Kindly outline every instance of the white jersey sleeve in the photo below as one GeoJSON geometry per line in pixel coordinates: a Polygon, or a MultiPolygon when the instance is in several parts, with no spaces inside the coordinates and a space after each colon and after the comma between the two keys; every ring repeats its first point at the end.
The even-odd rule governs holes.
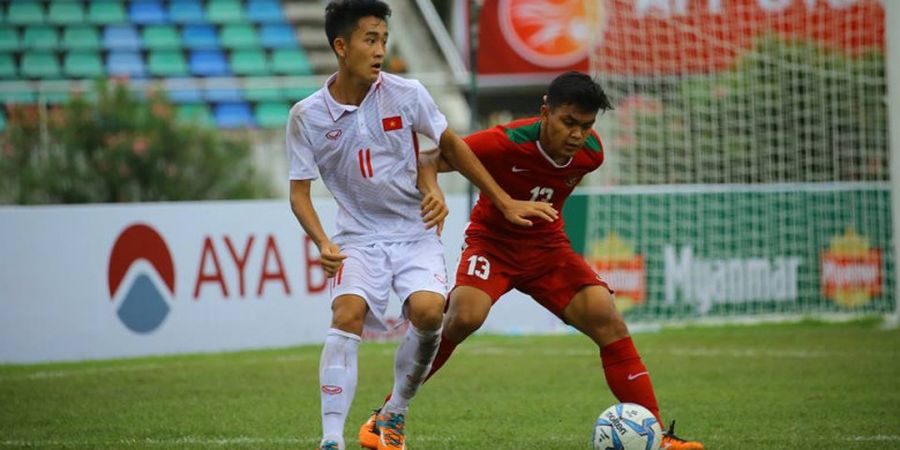
{"type": "Polygon", "coordinates": [[[447,118],[440,111],[429,93],[420,82],[413,80],[416,89],[417,99],[416,103],[415,116],[413,121],[414,131],[425,135],[435,143],[439,145],[441,136],[448,126],[447,118]]]}
{"type": "Polygon", "coordinates": [[[287,125],[286,134],[286,146],[288,155],[289,167],[289,180],[314,180],[319,178],[319,174],[318,167],[315,160],[315,156],[310,139],[304,128],[302,121],[302,115],[298,112],[299,108],[294,108],[291,112],[287,125]]]}

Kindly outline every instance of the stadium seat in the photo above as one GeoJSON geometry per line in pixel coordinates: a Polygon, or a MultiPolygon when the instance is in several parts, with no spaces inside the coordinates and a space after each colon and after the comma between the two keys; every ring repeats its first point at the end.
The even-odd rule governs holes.
{"type": "Polygon", "coordinates": [[[0,132],[5,131],[7,123],[5,112],[4,114],[2,110],[0,110],[0,132]]]}
{"type": "Polygon", "coordinates": [[[13,1],[9,3],[6,21],[10,24],[17,25],[39,25],[45,22],[44,8],[42,3],[30,1],[13,1]]]}
{"type": "Polygon", "coordinates": [[[178,79],[180,78],[166,78],[163,82],[163,86],[170,101],[174,103],[199,103],[203,101],[202,95],[196,81],[190,78],[178,79]]]}
{"type": "Polygon", "coordinates": [[[255,111],[255,118],[256,122],[260,127],[267,128],[283,128],[287,121],[290,108],[285,102],[265,102],[257,104],[255,111]]]}
{"type": "Polygon", "coordinates": [[[239,0],[210,0],[207,4],[206,14],[209,21],[216,24],[245,22],[243,6],[239,0]]]}
{"type": "Polygon", "coordinates": [[[99,33],[95,27],[87,25],[83,26],[74,26],[66,27],[63,34],[62,47],[69,50],[95,50],[99,49],[101,45],[99,33]]]}
{"type": "Polygon", "coordinates": [[[277,49],[272,52],[272,71],[278,74],[293,75],[308,75],[312,74],[312,68],[304,52],[299,49],[277,49]]]}
{"type": "Polygon", "coordinates": [[[237,50],[231,53],[230,59],[232,71],[237,75],[270,75],[269,63],[264,52],[260,50],[237,50]]]}
{"type": "Polygon", "coordinates": [[[51,52],[28,52],[23,54],[20,72],[23,77],[30,78],[54,78],[60,76],[60,70],[58,58],[51,52]]]}
{"type": "Polygon", "coordinates": [[[106,67],[108,73],[113,76],[143,77],[146,73],[144,62],[140,53],[123,51],[120,52],[114,51],[108,54],[106,67]]]}
{"type": "Polygon", "coordinates": [[[21,45],[18,31],[16,27],[2,26],[0,29],[0,51],[6,52],[9,51],[18,51],[21,45]]]}
{"type": "Polygon", "coordinates": [[[200,50],[191,52],[189,63],[191,73],[196,76],[224,76],[230,74],[224,53],[216,50],[200,50]]]}
{"type": "Polygon", "coordinates": [[[213,126],[214,124],[211,112],[208,105],[204,103],[199,103],[197,104],[188,104],[178,105],[176,109],[176,120],[182,123],[188,123],[203,126],[213,126]]]}
{"type": "Polygon", "coordinates": [[[125,9],[122,3],[115,1],[92,1],[88,2],[89,6],[88,13],[88,21],[94,24],[100,24],[104,25],[113,24],[126,23],[126,18],[125,9]]]}
{"type": "Polygon", "coordinates": [[[207,23],[206,17],[200,1],[194,0],[172,0],[169,5],[169,17],[172,22],[179,24],[202,24],[207,23]]]}
{"type": "Polygon", "coordinates": [[[187,25],[182,31],[182,42],[186,48],[197,50],[202,49],[217,49],[220,47],[217,34],[214,26],[208,25],[187,25]]]}
{"type": "Polygon", "coordinates": [[[181,40],[178,35],[177,31],[174,26],[168,25],[151,25],[143,27],[142,34],[144,47],[148,49],[155,50],[178,49],[181,45],[181,40]]]}
{"type": "Polygon", "coordinates": [[[284,93],[280,88],[264,87],[245,87],[243,95],[245,99],[251,102],[278,101],[285,99],[284,93]]]}
{"type": "Polygon", "coordinates": [[[68,25],[81,23],[85,21],[85,16],[83,6],[81,2],[67,1],[50,1],[47,19],[49,23],[60,25],[68,25]]]}
{"type": "Polygon", "coordinates": [[[110,50],[126,50],[139,51],[142,46],[141,40],[136,28],[130,25],[115,25],[105,27],[103,35],[103,47],[110,50]]]}
{"type": "Polygon", "coordinates": [[[250,127],[254,126],[254,120],[248,103],[240,102],[235,103],[224,103],[216,105],[214,109],[214,116],[217,125],[222,128],[235,128],[250,127]]]}
{"type": "Polygon", "coordinates": [[[242,102],[244,100],[242,91],[238,82],[233,79],[222,79],[209,83],[206,87],[204,94],[205,100],[212,103],[242,102]]]}
{"type": "Polygon", "coordinates": [[[68,77],[77,78],[97,78],[103,76],[104,72],[100,54],[93,52],[70,52],[66,54],[64,64],[64,72],[68,77]]]}
{"type": "Polygon", "coordinates": [[[284,95],[290,102],[294,103],[302,100],[311,95],[320,88],[318,87],[296,87],[292,88],[288,88],[284,89],[284,95]]]}
{"type": "Polygon", "coordinates": [[[297,48],[297,39],[294,30],[290,25],[280,24],[266,24],[261,27],[260,34],[260,44],[265,48],[297,48]]]}
{"type": "Polygon", "coordinates": [[[26,85],[22,85],[20,88],[12,87],[8,89],[0,90],[0,103],[7,104],[32,104],[36,102],[36,98],[34,92],[26,85]]]}
{"type": "Polygon", "coordinates": [[[12,79],[16,78],[17,74],[17,70],[15,62],[12,55],[3,53],[5,54],[0,54],[0,78],[5,79],[12,79]]]}
{"type": "Polygon", "coordinates": [[[235,49],[256,48],[260,46],[259,37],[255,29],[252,25],[238,24],[230,24],[222,26],[220,34],[220,41],[223,47],[229,49],[235,49]]]}
{"type": "Polygon", "coordinates": [[[280,2],[276,0],[250,0],[247,4],[247,16],[251,21],[259,23],[280,23],[284,22],[284,18],[280,2]]]}
{"type": "Polygon", "coordinates": [[[162,24],[168,22],[167,14],[161,2],[152,0],[137,0],[131,2],[129,10],[130,20],[132,23],[140,25],[162,24]]]}
{"type": "Polygon", "coordinates": [[[47,50],[55,50],[58,45],[58,35],[54,26],[40,25],[38,26],[29,26],[25,28],[22,41],[22,47],[26,49],[47,50]]]}
{"type": "Polygon", "coordinates": [[[48,104],[58,104],[66,102],[70,99],[72,87],[70,81],[66,80],[56,80],[51,82],[44,82],[37,92],[35,93],[37,103],[44,102],[48,104]]]}
{"type": "Polygon", "coordinates": [[[148,69],[150,74],[154,76],[175,77],[188,75],[188,67],[183,53],[179,51],[150,51],[148,58],[148,69]]]}

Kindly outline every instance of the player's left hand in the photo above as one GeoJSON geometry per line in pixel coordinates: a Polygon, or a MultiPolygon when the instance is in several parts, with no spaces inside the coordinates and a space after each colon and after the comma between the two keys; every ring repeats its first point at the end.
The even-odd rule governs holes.
{"type": "Polygon", "coordinates": [[[447,206],[442,192],[438,189],[429,191],[424,193],[422,201],[420,204],[421,216],[425,224],[427,230],[437,226],[437,233],[439,237],[442,233],[445,220],[449,213],[449,210],[447,206]]]}

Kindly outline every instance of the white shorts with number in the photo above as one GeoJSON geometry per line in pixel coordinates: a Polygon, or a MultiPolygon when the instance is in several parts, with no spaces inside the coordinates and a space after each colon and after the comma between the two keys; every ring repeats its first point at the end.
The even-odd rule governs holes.
{"type": "MultiPolygon", "coordinates": [[[[332,301],[339,296],[351,294],[361,296],[370,307],[365,320],[365,328],[374,331],[387,331],[388,327],[384,318],[388,305],[391,288],[404,303],[411,294],[418,291],[436,292],[446,298],[448,290],[448,280],[443,245],[436,236],[417,241],[409,242],[376,243],[371,245],[345,247],[341,249],[347,257],[338,273],[331,280],[331,295],[332,301]]],[[[406,308],[401,308],[405,320],[406,308]]]]}

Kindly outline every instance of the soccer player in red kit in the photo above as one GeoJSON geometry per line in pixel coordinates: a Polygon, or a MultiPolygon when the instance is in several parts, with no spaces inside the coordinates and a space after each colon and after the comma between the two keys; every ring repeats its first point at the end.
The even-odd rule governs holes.
{"type": "MultiPolygon", "coordinates": [[[[515,289],[527,294],[544,307],[594,341],[598,346],[607,383],[618,400],[643,405],[662,421],[649,374],[634,345],[622,316],[615,308],[611,289],[581,256],[572,249],[561,218],[551,222],[537,221],[530,228],[510,224],[486,196],[480,195],[466,230],[465,243],[445,318],[440,346],[429,373],[429,378],[442,367],[457,346],[484,323],[493,304],[506,292],[515,289]]],[[[598,168],[604,161],[603,146],[593,127],[598,112],[613,109],[600,86],[586,74],[569,72],[556,77],[550,84],[538,117],[518,120],[470,135],[464,140],[502,188],[516,199],[548,202],[561,213],[565,201],[584,176],[598,168]]],[[[703,444],[675,437],[673,422],[664,434],[661,449],[703,449],[703,444]]],[[[371,418],[360,430],[361,444],[369,449],[376,437],[371,418]]],[[[420,170],[454,170],[444,159],[423,164],[420,170]]],[[[422,178],[436,181],[436,174],[422,178]]]]}

